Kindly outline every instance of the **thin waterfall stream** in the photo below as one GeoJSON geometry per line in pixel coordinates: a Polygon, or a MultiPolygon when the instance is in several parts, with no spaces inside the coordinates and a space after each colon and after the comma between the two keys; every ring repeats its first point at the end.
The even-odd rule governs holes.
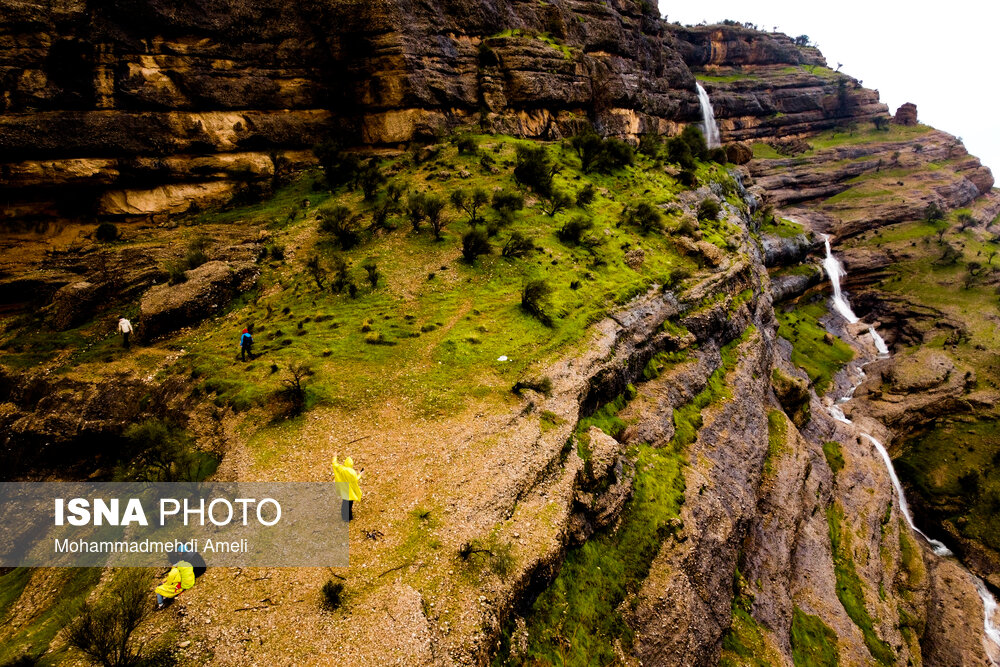
{"type": "MultiPolygon", "coordinates": [[[[884,462],[895,491],[899,508],[910,528],[924,539],[938,557],[952,557],[952,552],[943,543],[930,537],[916,526],[890,456],[883,444],[870,434],[861,431],[860,435],[872,444],[884,462]]],[[[829,234],[824,236],[826,255],[823,262],[823,268],[830,279],[833,290],[833,306],[844,320],[851,324],[860,322],[841,289],[841,280],[846,274],[842,265],[832,252],[829,234]]],[[[1000,630],[993,621],[999,604],[982,579],[966,569],[982,601],[984,610],[984,644],[988,641],[994,645],[995,651],[987,650],[987,654],[993,664],[998,665],[992,653],[1000,651],[1000,630]]],[[[866,377],[862,366],[858,370],[859,376],[847,394],[828,407],[828,411],[835,420],[845,424],[852,424],[840,406],[852,399],[855,392],[866,377]]],[[[885,342],[872,325],[868,327],[879,358],[889,357],[889,351],[885,342]]]]}
{"type": "Polygon", "coordinates": [[[718,148],[721,144],[721,135],[715,119],[714,112],[708,93],[701,84],[696,82],[697,92],[703,120],[702,129],[708,149],[718,148]]]}

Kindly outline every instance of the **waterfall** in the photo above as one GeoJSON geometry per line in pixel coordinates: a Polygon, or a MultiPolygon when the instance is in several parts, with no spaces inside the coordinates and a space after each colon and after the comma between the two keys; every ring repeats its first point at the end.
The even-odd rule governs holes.
{"type": "Polygon", "coordinates": [[[720,132],[716,123],[714,113],[708,93],[701,84],[696,82],[698,96],[703,119],[702,128],[708,148],[711,149],[721,146],[721,137],[720,132]]]}
{"type": "Polygon", "coordinates": [[[824,235],[825,248],[826,254],[823,263],[824,269],[830,279],[834,293],[833,301],[834,305],[837,310],[845,320],[852,324],[858,322],[859,319],[852,310],[850,305],[844,297],[842,293],[840,282],[842,277],[846,275],[842,265],[833,255],[829,235],[824,235]]]}
{"type": "MultiPolygon", "coordinates": [[[[898,506],[910,529],[922,537],[931,547],[934,554],[940,557],[948,557],[953,555],[946,545],[930,537],[916,527],[902,487],[890,457],[883,444],[870,434],[862,432],[861,436],[866,439],[875,447],[883,461],[895,491],[898,506]]],[[[998,602],[983,580],[966,569],[983,604],[984,618],[984,631],[983,644],[990,662],[996,667],[997,663],[994,656],[1000,648],[1000,630],[993,621],[998,609],[998,602]],[[990,650],[989,643],[993,643],[994,651],[990,650]]],[[[824,234],[826,254],[823,264],[825,271],[830,278],[834,293],[834,306],[849,324],[860,321],[841,292],[840,281],[845,273],[839,261],[833,256],[829,236],[824,234]]],[[[863,367],[858,369],[859,377],[846,395],[827,408],[832,418],[844,424],[852,424],[840,406],[849,401],[865,378],[863,367]]],[[[873,326],[869,326],[869,332],[880,357],[889,357],[889,351],[885,342],[873,326]]]]}
{"type": "Polygon", "coordinates": [[[881,457],[886,467],[895,490],[900,511],[903,515],[911,529],[925,539],[931,546],[935,554],[939,556],[948,556],[953,553],[942,543],[928,536],[922,531],[916,527],[900,482],[888,453],[882,443],[867,433],[860,434],[874,445],[881,457]]]}

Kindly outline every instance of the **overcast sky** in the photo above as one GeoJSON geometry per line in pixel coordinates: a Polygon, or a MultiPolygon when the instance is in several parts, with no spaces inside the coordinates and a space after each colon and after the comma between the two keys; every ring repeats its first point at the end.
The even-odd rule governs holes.
{"type": "Polygon", "coordinates": [[[844,0],[824,3],[782,0],[708,0],[698,3],[681,0],[659,0],[660,13],[670,20],[685,24],[714,23],[727,19],[756,23],[760,29],[777,29],[792,36],[807,34],[834,68],[843,62],[842,71],[862,81],[866,87],[877,89],[892,114],[904,101],[917,104],[920,121],[962,138],[968,150],[982,160],[1000,182],[1000,44],[1000,3],[996,0],[953,0],[937,3],[844,0]]]}

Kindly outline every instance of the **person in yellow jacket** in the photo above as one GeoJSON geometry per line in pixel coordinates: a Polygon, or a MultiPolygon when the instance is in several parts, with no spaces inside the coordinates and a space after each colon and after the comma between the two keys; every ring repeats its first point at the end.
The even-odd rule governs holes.
{"type": "Polygon", "coordinates": [[[343,464],[338,463],[338,454],[334,453],[332,464],[335,482],[342,498],[342,517],[344,521],[350,521],[353,517],[353,501],[361,499],[360,478],[363,473],[355,471],[351,457],[346,457],[343,464]]]}
{"type": "Polygon", "coordinates": [[[171,563],[172,567],[164,581],[154,589],[156,594],[158,609],[162,609],[167,603],[185,590],[192,588],[195,582],[195,574],[192,564],[183,559],[180,552],[171,552],[168,557],[171,563]]]}

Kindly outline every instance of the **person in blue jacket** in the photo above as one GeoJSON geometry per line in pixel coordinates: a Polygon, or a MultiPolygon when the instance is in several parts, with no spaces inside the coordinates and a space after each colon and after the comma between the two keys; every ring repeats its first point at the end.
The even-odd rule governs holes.
{"type": "Polygon", "coordinates": [[[252,333],[252,327],[248,327],[243,330],[240,341],[241,360],[245,362],[248,356],[253,360],[252,349],[253,342],[252,333]]]}

